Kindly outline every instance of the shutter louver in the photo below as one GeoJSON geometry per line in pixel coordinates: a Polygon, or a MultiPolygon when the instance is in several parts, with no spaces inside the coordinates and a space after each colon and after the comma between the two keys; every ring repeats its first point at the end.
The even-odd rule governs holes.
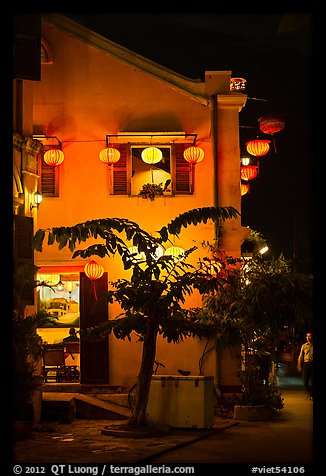
{"type": "MultiPolygon", "coordinates": [[[[33,244],[32,246],[34,232],[33,217],[14,215],[14,267],[17,269],[25,264],[34,264],[34,255],[33,244]]],[[[34,305],[34,286],[31,284],[30,286],[26,286],[23,291],[21,297],[23,304],[34,305]]]]}
{"type": "Polygon", "coordinates": [[[175,150],[174,148],[175,158],[175,194],[191,194],[190,188],[191,180],[190,174],[192,173],[190,163],[185,160],[183,156],[183,152],[190,144],[175,144],[175,150]]]}
{"type": "Polygon", "coordinates": [[[113,164],[113,182],[112,193],[118,195],[128,195],[130,192],[130,185],[128,177],[129,144],[110,144],[110,146],[120,151],[120,157],[119,161],[113,164]]]}
{"type": "Polygon", "coordinates": [[[39,155],[40,164],[41,186],[41,192],[44,197],[55,197],[59,196],[58,191],[58,174],[59,170],[58,167],[54,167],[47,164],[44,160],[44,155],[46,151],[53,147],[48,146],[44,146],[42,151],[39,155]]]}
{"type": "Polygon", "coordinates": [[[50,166],[43,161],[42,164],[41,183],[41,187],[42,195],[49,197],[51,197],[56,196],[55,177],[55,168],[51,166],[50,166]]]}

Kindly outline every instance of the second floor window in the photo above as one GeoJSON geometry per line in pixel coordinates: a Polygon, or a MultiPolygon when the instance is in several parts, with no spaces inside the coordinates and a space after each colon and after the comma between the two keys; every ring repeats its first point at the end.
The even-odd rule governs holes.
{"type": "Polygon", "coordinates": [[[152,147],[156,147],[160,149],[162,153],[162,160],[155,164],[151,165],[144,162],[141,157],[141,153],[146,147],[143,145],[127,144],[110,144],[110,146],[120,151],[120,157],[119,161],[109,167],[110,179],[110,193],[116,195],[138,195],[143,185],[147,183],[164,184],[169,179],[170,184],[165,194],[169,195],[192,194],[191,184],[193,183],[193,170],[188,162],[184,159],[183,154],[185,148],[189,147],[189,143],[178,143],[170,145],[153,144],[152,147]]]}

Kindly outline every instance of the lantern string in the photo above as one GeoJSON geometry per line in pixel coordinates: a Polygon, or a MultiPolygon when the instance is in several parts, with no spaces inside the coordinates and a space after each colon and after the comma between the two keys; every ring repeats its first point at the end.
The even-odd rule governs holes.
{"type": "Polygon", "coordinates": [[[276,145],[276,143],[274,135],[271,137],[273,137],[273,141],[274,149],[275,154],[277,154],[276,145]]]}

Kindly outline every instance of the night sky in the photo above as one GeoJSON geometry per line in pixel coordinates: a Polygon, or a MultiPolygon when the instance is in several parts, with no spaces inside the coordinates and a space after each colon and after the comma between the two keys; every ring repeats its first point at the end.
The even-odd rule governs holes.
{"type": "MultiPolygon", "coordinates": [[[[275,135],[276,154],[272,142],[270,152],[260,160],[260,175],[250,183],[251,191],[242,198],[242,224],[260,232],[267,241],[270,248],[269,257],[278,257],[282,252],[286,258],[298,257],[298,270],[312,272],[312,205],[312,116],[311,108],[312,64],[314,37],[314,16],[309,13],[173,13],[83,13],[65,13],[70,17],[111,40],[168,68],[187,77],[204,79],[205,70],[231,70],[233,77],[244,77],[247,81],[247,104],[240,114],[240,127],[241,147],[246,141],[255,139],[259,130],[258,118],[269,113],[281,113],[285,115],[285,129],[275,135]]],[[[268,140],[272,136],[263,136],[268,140]]]]}

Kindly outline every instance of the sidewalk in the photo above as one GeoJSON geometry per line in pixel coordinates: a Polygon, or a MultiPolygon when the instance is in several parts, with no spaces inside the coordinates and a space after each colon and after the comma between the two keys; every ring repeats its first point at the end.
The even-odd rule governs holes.
{"type": "Polygon", "coordinates": [[[56,423],[40,432],[34,431],[31,438],[14,442],[14,463],[119,463],[135,463],[159,454],[164,450],[180,447],[207,437],[212,433],[221,431],[238,424],[236,420],[227,420],[216,418],[213,429],[194,430],[190,429],[173,429],[167,434],[143,438],[119,437],[103,434],[102,431],[123,421],[93,420],[74,420],[69,424],[56,423]]]}
{"type": "Polygon", "coordinates": [[[102,430],[118,423],[118,420],[84,420],[76,419],[68,423],[52,423],[32,433],[31,437],[25,440],[15,442],[13,449],[13,463],[104,463],[127,464],[147,462],[172,463],[191,462],[195,463],[210,462],[234,462],[238,454],[238,462],[252,461],[253,456],[265,462],[266,447],[270,459],[287,458],[293,462],[312,462],[312,414],[313,402],[304,400],[302,389],[284,390],[285,406],[280,416],[268,421],[249,422],[230,419],[215,418],[213,429],[173,429],[167,434],[143,438],[118,437],[102,433],[102,430]]]}

